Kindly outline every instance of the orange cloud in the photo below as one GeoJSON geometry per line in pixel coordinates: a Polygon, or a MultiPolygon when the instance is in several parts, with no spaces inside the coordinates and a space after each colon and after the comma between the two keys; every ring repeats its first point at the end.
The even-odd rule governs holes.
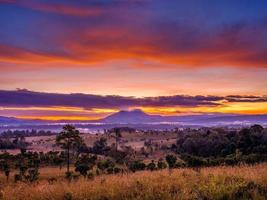
{"type": "Polygon", "coordinates": [[[64,54],[48,53],[44,51],[36,51],[13,47],[5,45],[0,45],[0,61],[14,63],[30,63],[40,65],[46,64],[46,67],[52,66],[57,63],[61,63],[64,68],[68,65],[76,64],[82,67],[88,67],[94,64],[99,64],[111,61],[122,60],[135,60],[134,67],[143,67],[154,68],[161,67],[165,64],[172,64],[167,67],[206,67],[213,66],[260,67],[267,68],[267,53],[263,51],[265,50],[259,51],[254,48],[231,48],[231,44],[225,45],[226,44],[221,45],[215,41],[208,41],[211,43],[206,47],[202,47],[198,49],[193,48],[190,52],[177,50],[170,52],[161,47],[161,44],[156,44],[157,38],[137,38],[143,36],[137,36],[133,33],[129,33],[124,30],[108,31],[103,30],[102,32],[98,30],[95,32],[93,31],[89,34],[81,33],[77,36],[78,40],[74,39],[72,40],[68,38],[72,36],[63,37],[58,43],[69,53],[64,54]],[[143,65],[144,61],[148,64],[143,65]]]}
{"type": "MultiPolygon", "coordinates": [[[[245,67],[258,67],[267,68],[266,33],[267,33],[266,24],[261,21],[252,23],[237,24],[233,22],[229,25],[221,25],[218,29],[203,28],[201,24],[188,24],[184,22],[160,21],[151,14],[147,14],[141,7],[137,7],[142,11],[139,15],[132,11],[132,6],[125,7],[117,5],[115,1],[101,5],[77,5],[49,3],[37,3],[34,1],[8,1],[16,5],[44,12],[49,12],[73,16],[97,16],[93,19],[75,18],[65,18],[55,19],[55,26],[49,17],[44,19],[44,27],[39,27],[38,34],[34,31],[31,36],[35,37],[34,44],[25,45],[25,41],[21,44],[12,45],[7,43],[0,43],[0,61],[4,62],[27,63],[33,63],[37,65],[47,64],[45,67],[52,66],[56,63],[64,67],[69,64],[77,64],[84,67],[90,67],[94,64],[98,63],[102,64],[106,62],[117,60],[134,60],[138,63],[131,66],[136,67],[149,67],[153,68],[172,67],[212,67],[216,66],[245,67]],[[39,32],[46,32],[45,37],[39,32]],[[143,61],[151,64],[142,65],[143,61]]],[[[29,22],[30,26],[39,25],[39,22],[29,22]]],[[[29,40],[24,34],[22,40],[29,40]]],[[[31,27],[33,29],[37,27],[31,27]]]]}

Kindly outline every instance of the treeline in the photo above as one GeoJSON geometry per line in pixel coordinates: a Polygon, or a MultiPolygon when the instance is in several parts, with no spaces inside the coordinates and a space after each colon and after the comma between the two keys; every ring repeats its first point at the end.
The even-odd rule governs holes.
{"type": "Polygon", "coordinates": [[[11,149],[23,149],[28,148],[26,147],[30,144],[27,142],[26,141],[24,136],[19,136],[21,137],[16,137],[12,138],[8,137],[4,137],[0,138],[0,149],[6,150],[11,149]]]}
{"type": "Polygon", "coordinates": [[[32,129],[34,130],[9,130],[5,131],[0,134],[0,150],[19,149],[26,149],[29,144],[30,143],[26,142],[25,137],[38,136],[46,136],[55,135],[56,133],[49,131],[45,131],[41,130],[39,131],[32,129]]]}
{"type": "Polygon", "coordinates": [[[37,130],[31,129],[33,130],[10,130],[4,131],[1,133],[0,134],[0,138],[6,138],[19,137],[23,137],[40,136],[47,136],[54,135],[57,133],[50,131],[41,130],[37,130]]]}
{"type": "MultiPolygon", "coordinates": [[[[138,151],[129,146],[120,145],[118,149],[118,144],[123,136],[120,129],[114,129],[108,133],[108,137],[111,137],[115,139],[113,144],[108,145],[106,137],[102,137],[94,142],[93,146],[87,146],[84,142],[78,130],[74,127],[70,125],[63,126],[62,132],[57,135],[55,144],[63,149],[60,151],[51,151],[46,153],[40,152],[27,152],[23,147],[18,155],[12,155],[5,153],[0,155],[0,168],[9,179],[9,173],[11,169],[16,169],[18,173],[15,174],[14,181],[27,181],[31,182],[38,179],[39,171],[39,167],[51,165],[60,167],[67,166],[66,177],[69,181],[81,175],[87,178],[91,178],[96,175],[134,172],[142,170],[157,170],[167,168],[196,167],[222,165],[232,165],[246,163],[250,164],[267,161],[267,134],[265,129],[259,125],[255,125],[249,128],[245,128],[238,131],[227,131],[223,129],[211,129],[207,130],[203,129],[201,131],[193,130],[181,131],[177,132],[177,141],[164,150],[165,154],[161,158],[144,160],[142,156],[142,150],[138,151]],[[70,166],[74,166],[75,171],[71,171],[70,166]]],[[[153,148],[153,143],[146,142],[145,145],[148,149],[153,148]]]]}
{"type": "Polygon", "coordinates": [[[212,129],[202,133],[196,132],[187,132],[179,135],[176,144],[172,146],[173,151],[180,155],[181,155],[181,159],[185,161],[189,166],[206,166],[224,164],[232,165],[240,163],[255,163],[260,162],[267,161],[267,132],[262,126],[258,125],[254,125],[249,128],[245,128],[238,131],[226,131],[223,129],[212,129]]]}

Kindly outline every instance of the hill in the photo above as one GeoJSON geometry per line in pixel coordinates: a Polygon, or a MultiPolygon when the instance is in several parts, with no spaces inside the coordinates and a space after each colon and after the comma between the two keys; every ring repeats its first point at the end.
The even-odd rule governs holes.
{"type": "Polygon", "coordinates": [[[148,114],[138,109],[128,111],[121,111],[112,114],[104,118],[99,120],[89,121],[84,121],[64,120],[56,121],[34,120],[30,120],[20,119],[13,117],[8,117],[0,116],[0,125],[45,125],[49,124],[51,126],[55,125],[59,123],[70,123],[79,125],[81,123],[90,125],[96,123],[102,123],[99,126],[107,124],[130,124],[134,126],[142,124],[172,124],[176,126],[183,125],[188,126],[192,125],[203,126],[228,125],[245,125],[258,124],[267,125],[267,114],[263,115],[248,115],[226,114],[209,114],[187,115],[183,116],[179,115],[175,116],[170,116],[154,115],[148,114]]]}
{"type": "Polygon", "coordinates": [[[131,124],[154,123],[175,123],[183,125],[202,125],[204,126],[220,124],[218,125],[230,124],[228,125],[235,124],[244,124],[242,123],[253,124],[257,123],[262,124],[267,123],[267,115],[254,115],[220,114],[201,114],[197,115],[175,116],[171,116],[151,115],[146,113],[141,110],[136,109],[131,111],[120,111],[109,116],[99,121],[105,123],[117,123],[131,124]]]}

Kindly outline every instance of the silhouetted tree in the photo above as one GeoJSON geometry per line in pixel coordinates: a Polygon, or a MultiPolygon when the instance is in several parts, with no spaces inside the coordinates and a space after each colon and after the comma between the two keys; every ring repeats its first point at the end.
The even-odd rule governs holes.
{"type": "Polygon", "coordinates": [[[100,139],[94,142],[93,148],[92,148],[94,153],[97,154],[103,155],[104,154],[109,150],[109,148],[107,144],[107,139],[102,137],[100,139]]]}
{"type": "Polygon", "coordinates": [[[141,170],[145,170],[146,166],[146,164],[140,160],[136,160],[132,162],[129,164],[129,169],[133,172],[140,171],[141,170]]]}
{"type": "Polygon", "coordinates": [[[56,144],[66,151],[67,157],[67,172],[69,175],[70,171],[70,151],[73,150],[82,143],[83,143],[83,141],[78,130],[73,126],[71,125],[66,125],[63,127],[63,131],[56,137],[56,144]]]}
{"type": "Polygon", "coordinates": [[[153,159],[147,166],[146,166],[148,170],[152,171],[156,170],[156,165],[153,159]]]}
{"type": "Polygon", "coordinates": [[[115,168],[115,163],[111,160],[109,159],[105,159],[107,160],[102,160],[97,163],[98,170],[99,169],[102,171],[107,171],[109,173],[113,173],[110,171],[113,171],[114,166],[115,168]]]}
{"type": "Polygon", "coordinates": [[[78,172],[85,177],[87,176],[89,170],[93,169],[94,165],[96,164],[97,156],[82,155],[77,161],[75,164],[75,171],[78,172]]]}
{"type": "Polygon", "coordinates": [[[176,156],[170,154],[166,156],[166,162],[168,163],[169,169],[171,169],[175,167],[175,164],[177,160],[176,156]]]}
{"type": "Polygon", "coordinates": [[[116,150],[118,150],[118,143],[121,137],[122,137],[120,128],[116,128],[114,129],[115,133],[115,138],[116,144],[115,142],[116,146],[116,150]]]}
{"type": "Polygon", "coordinates": [[[167,168],[167,165],[161,157],[158,161],[157,165],[158,169],[163,169],[167,168]]]}
{"type": "Polygon", "coordinates": [[[10,170],[10,166],[7,160],[2,160],[4,161],[1,161],[0,165],[1,163],[1,169],[4,173],[6,177],[7,182],[9,179],[10,170]]]}

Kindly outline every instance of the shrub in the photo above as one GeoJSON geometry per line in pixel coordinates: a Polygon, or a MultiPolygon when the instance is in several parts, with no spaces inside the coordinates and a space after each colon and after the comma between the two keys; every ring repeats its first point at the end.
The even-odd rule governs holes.
{"type": "Polygon", "coordinates": [[[156,163],[155,165],[154,160],[153,160],[145,167],[149,170],[152,171],[156,170],[156,163]]]}
{"type": "Polygon", "coordinates": [[[175,167],[175,164],[177,160],[176,156],[170,154],[166,156],[166,162],[167,162],[170,169],[175,167]]]}
{"type": "Polygon", "coordinates": [[[157,167],[159,169],[163,169],[167,168],[167,165],[165,161],[164,163],[164,160],[162,158],[158,160],[157,167]]]}
{"type": "Polygon", "coordinates": [[[129,166],[129,170],[131,170],[132,172],[141,171],[139,170],[144,170],[146,167],[145,163],[143,163],[143,162],[139,160],[134,160],[136,161],[131,162],[129,166]]]}

